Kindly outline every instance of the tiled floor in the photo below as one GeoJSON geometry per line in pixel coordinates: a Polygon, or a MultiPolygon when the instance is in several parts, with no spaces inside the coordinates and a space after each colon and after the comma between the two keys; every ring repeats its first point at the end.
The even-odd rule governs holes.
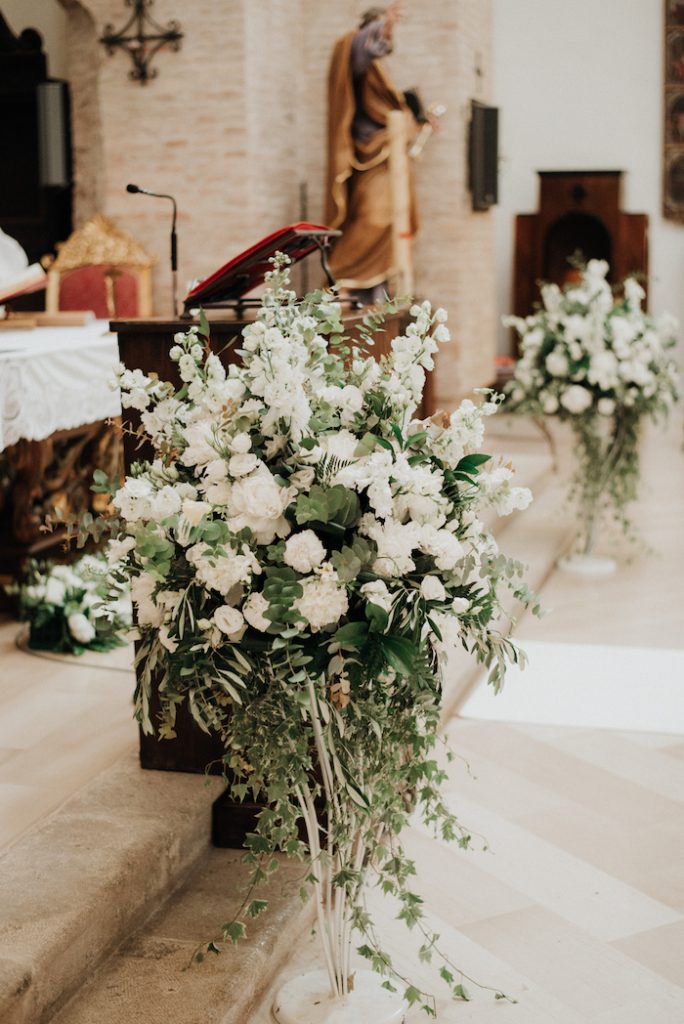
{"type": "Polygon", "coordinates": [[[93,776],[107,767],[136,742],[136,728],[132,719],[131,697],[133,688],[132,652],[124,648],[106,655],[87,654],[80,658],[60,657],[50,659],[18,649],[15,642],[20,626],[6,617],[0,626],[0,850],[19,838],[27,828],[62,804],[64,800],[93,776]]]}
{"type": "MultiPolygon", "coordinates": [[[[448,801],[469,828],[486,836],[491,850],[463,852],[443,845],[414,828],[406,837],[430,920],[458,966],[479,981],[501,987],[519,1002],[500,1002],[470,983],[472,1003],[451,1003],[433,968],[418,964],[413,939],[378,895],[372,895],[382,935],[397,965],[438,998],[439,1020],[450,1024],[678,1024],[684,1022],[684,750],[682,736],[454,719],[447,726],[452,746],[467,759],[472,777],[458,760],[449,768],[448,801]]],[[[662,648],[684,647],[684,463],[679,422],[665,436],[649,433],[644,454],[644,485],[638,511],[639,526],[655,553],[622,563],[614,578],[590,582],[555,571],[543,589],[544,604],[553,611],[542,621],[523,619],[518,638],[561,644],[602,644],[662,648]]],[[[318,965],[315,937],[298,947],[284,976],[318,965]]],[[[278,983],[277,978],[250,1024],[270,1023],[269,1007],[278,983]]],[[[417,1010],[408,1015],[409,1024],[427,1019],[417,1010]]]]}

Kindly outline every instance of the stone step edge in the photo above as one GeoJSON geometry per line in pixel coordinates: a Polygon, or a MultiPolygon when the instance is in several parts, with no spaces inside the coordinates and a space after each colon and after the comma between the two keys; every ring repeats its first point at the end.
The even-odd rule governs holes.
{"type": "Polygon", "coordinates": [[[130,752],[25,835],[0,857],[0,1020],[5,1024],[37,1024],[48,1019],[71,997],[90,973],[161,905],[171,891],[185,879],[191,867],[210,845],[212,803],[222,790],[222,780],[186,774],[140,770],[136,750],[130,752]]]}

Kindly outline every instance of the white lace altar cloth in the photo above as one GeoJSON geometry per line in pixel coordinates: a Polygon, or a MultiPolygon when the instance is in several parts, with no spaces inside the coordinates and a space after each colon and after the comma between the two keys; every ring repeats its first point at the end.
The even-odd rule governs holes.
{"type": "Polygon", "coordinates": [[[1,331],[0,336],[0,451],[22,439],[42,440],[58,430],[72,428],[119,415],[121,411],[119,392],[109,386],[119,359],[117,336],[108,332],[108,321],[95,321],[79,327],[45,327],[1,331]]]}

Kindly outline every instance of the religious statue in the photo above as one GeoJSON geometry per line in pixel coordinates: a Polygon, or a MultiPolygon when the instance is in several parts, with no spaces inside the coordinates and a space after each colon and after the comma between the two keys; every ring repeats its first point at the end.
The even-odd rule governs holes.
{"type": "MultiPolygon", "coordinates": [[[[330,266],[339,286],[366,304],[380,300],[387,289],[392,270],[392,214],[390,188],[388,115],[393,111],[404,111],[409,126],[415,127],[416,123],[405,97],[395,86],[382,60],[392,49],[393,29],[399,14],[398,2],[385,8],[373,7],[363,15],[359,28],[344,35],[334,46],[329,73],[328,173],[326,224],[343,232],[331,251],[330,266]]],[[[411,183],[410,229],[413,234],[417,228],[416,203],[411,183]]]]}

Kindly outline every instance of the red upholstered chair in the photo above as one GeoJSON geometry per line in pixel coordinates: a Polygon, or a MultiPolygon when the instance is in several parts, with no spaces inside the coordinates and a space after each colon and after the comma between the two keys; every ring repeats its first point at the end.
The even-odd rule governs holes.
{"type": "Polygon", "coordinates": [[[137,242],[127,233],[120,230],[104,215],[96,215],[58,246],[58,255],[48,269],[46,312],[92,310],[98,318],[104,319],[148,316],[152,315],[151,280],[152,260],[137,242]]]}

